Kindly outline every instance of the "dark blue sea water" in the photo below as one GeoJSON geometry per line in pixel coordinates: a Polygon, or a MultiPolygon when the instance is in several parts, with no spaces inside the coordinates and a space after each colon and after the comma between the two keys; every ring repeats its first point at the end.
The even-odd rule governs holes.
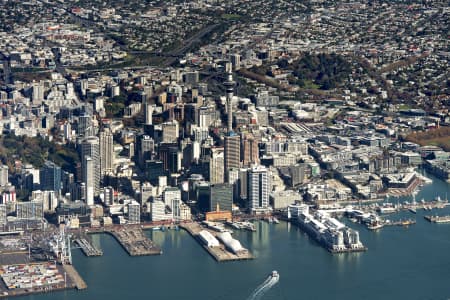
{"type": "MultiPolygon", "coordinates": [[[[185,300],[202,299],[214,300],[225,299],[246,300],[254,289],[264,281],[272,270],[279,270],[280,281],[259,299],[287,299],[291,300],[306,299],[421,299],[450,299],[450,224],[432,224],[423,219],[423,215],[431,213],[419,209],[417,215],[407,212],[389,216],[390,219],[417,218],[417,224],[409,227],[389,227],[373,233],[358,224],[348,223],[352,228],[359,230],[362,242],[370,249],[365,253],[331,255],[296,227],[284,222],[277,225],[261,222],[257,224],[257,232],[236,232],[235,237],[256,256],[255,260],[224,263],[218,263],[188,234],[183,231],[148,232],[152,239],[161,246],[164,252],[162,256],[142,257],[129,257],[113,238],[107,235],[97,235],[92,238],[104,250],[104,257],[87,258],[78,250],[73,251],[74,265],[88,284],[88,289],[83,291],[69,291],[25,297],[19,299],[51,300],[96,299],[120,300],[131,299],[181,299],[185,300]]],[[[439,194],[444,199],[446,192],[450,194],[450,185],[435,178],[433,184],[425,186],[417,196],[418,201],[423,198],[430,200],[439,194]]],[[[450,209],[432,210],[432,214],[450,214],[450,209]]],[[[411,200],[409,196],[398,201],[411,200]]]]}

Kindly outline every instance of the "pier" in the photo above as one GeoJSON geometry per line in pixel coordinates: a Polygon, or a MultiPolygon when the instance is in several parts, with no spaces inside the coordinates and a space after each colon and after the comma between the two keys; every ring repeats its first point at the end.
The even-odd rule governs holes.
{"type": "Polygon", "coordinates": [[[450,223],[450,215],[444,216],[434,216],[428,215],[423,217],[428,221],[432,223],[450,223]]]}
{"type": "Polygon", "coordinates": [[[99,249],[98,249],[90,243],[87,239],[83,238],[79,238],[75,240],[75,242],[82,250],[85,255],[89,257],[98,256],[102,256],[103,254],[103,252],[99,249]]]}
{"type": "Polygon", "coordinates": [[[82,290],[87,288],[87,284],[85,282],[81,277],[79,274],[72,265],[63,265],[64,270],[66,273],[71,279],[75,286],[78,290],[82,290]]]}
{"type": "Polygon", "coordinates": [[[291,220],[291,224],[292,223],[296,225],[307,234],[311,238],[316,241],[319,245],[323,247],[329,252],[333,254],[346,253],[360,252],[364,252],[368,250],[368,248],[367,247],[362,245],[362,244],[358,247],[348,247],[337,249],[332,247],[332,245],[326,241],[323,235],[319,234],[309,227],[307,226],[303,223],[297,220],[291,220]]]}
{"type": "Polygon", "coordinates": [[[116,239],[122,246],[130,256],[139,256],[154,255],[158,255],[162,254],[162,250],[151,241],[144,233],[140,228],[123,227],[119,229],[112,229],[103,231],[106,233],[109,233],[116,238],[116,239]]]}
{"type": "Polygon", "coordinates": [[[383,222],[383,226],[407,226],[416,224],[416,221],[412,219],[407,219],[405,220],[391,221],[387,221],[383,222]]]}
{"type": "MultiPolygon", "coordinates": [[[[244,251],[240,253],[236,253],[231,252],[226,248],[224,244],[221,243],[220,246],[212,247],[207,247],[204,243],[200,238],[199,234],[202,230],[206,230],[197,223],[186,223],[179,226],[184,229],[199,242],[202,246],[216,261],[221,262],[229,261],[248,260],[254,258],[250,251],[244,251]]],[[[218,233],[212,230],[208,230],[212,235],[216,237],[218,233]]]]}

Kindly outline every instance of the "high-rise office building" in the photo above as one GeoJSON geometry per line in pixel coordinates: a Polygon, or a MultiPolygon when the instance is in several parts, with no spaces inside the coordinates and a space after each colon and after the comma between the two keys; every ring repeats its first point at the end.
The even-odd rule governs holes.
{"type": "Polygon", "coordinates": [[[219,207],[220,211],[232,211],[233,195],[233,185],[225,183],[220,184],[214,184],[210,186],[210,198],[209,196],[210,204],[209,211],[215,211],[219,207]]]}
{"type": "Polygon", "coordinates": [[[258,213],[268,211],[269,207],[270,179],[269,170],[263,166],[257,166],[251,168],[248,173],[248,198],[249,206],[251,213],[258,213]]]}
{"type": "Polygon", "coordinates": [[[170,207],[172,214],[172,219],[176,221],[180,221],[181,217],[181,193],[180,189],[173,187],[168,187],[164,190],[163,195],[163,200],[166,206],[170,207]]]}
{"type": "Polygon", "coordinates": [[[240,136],[232,132],[231,132],[225,137],[224,144],[224,171],[225,179],[224,177],[225,182],[228,181],[228,171],[232,168],[240,168],[240,136]]]}
{"type": "Polygon", "coordinates": [[[113,135],[109,128],[101,132],[100,131],[99,139],[100,147],[99,145],[100,151],[100,168],[101,178],[105,175],[113,172],[114,160],[113,137],[113,135]]]}
{"type": "Polygon", "coordinates": [[[173,173],[177,173],[181,168],[181,151],[179,151],[178,146],[176,143],[162,143],[159,147],[159,154],[161,161],[163,161],[164,166],[164,170],[173,173]]]}
{"type": "Polygon", "coordinates": [[[166,122],[161,125],[162,127],[162,142],[165,143],[173,143],[177,142],[179,135],[179,126],[178,121],[174,120],[170,122],[166,122]]]}
{"type": "Polygon", "coordinates": [[[61,189],[61,168],[57,165],[54,163],[50,161],[46,161],[44,165],[41,169],[39,175],[41,187],[42,190],[49,190],[54,191],[57,193],[59,193],[61,189]]]}
{"type": "Polygon", "coordinates": [[[149,125],[153,124],[152,120],[153,116],[153,114],[155,107],[153,104],[145,103],[144,109],[145,120],[145,124],[149,125]]]}
{"type": "Polygon", "coordinates": [[[230,60],[234,69],[235,70],[239,70],[241,66],[240,57],[240,55],[238,54],[231,54],[230,56],[230,60]]]}
{"type": "Polygon", "coordinates": [[[109,206],[114,204],[115,200],[115,194],[114,190],[112,186],[108,186],[103,188],[103,197],[104,195],[103,201],[105,205],[109,206]]]}
{"type": "Polygon", "coordinates": [[[83,174],[82,173],[83,181],[84,185],[85,183],[85,198],[86,204],[90,206],[94,205],[95,185],[95,173],[98,173],[94,165],[94,160],[89,156],[84,156],[82,164],[83,174]]]}
{"type": "Polygon", "coordinates": [[[7,186],[8,184],[8,175],[9,173],[8,166],[4,165],[1,165],[0,168],[0,186],[7,186]]]}
{"type": "Polygon", "coordinates": [[[93,133],[92,122],[92,117],[86,113],[78,117],[77,130],[76,132],[78,136],[80,136],[85,137],[90,135],[93,133]]]}
{"type": "Polygon", "coordinates": [[[172,217],[167,215],[169,214],[166,214],[166,206],[164,202],[160,199],[154,199],[151,203],[151,220],[154,221],[158,221],[167,220],[171,218],[172,217]]]}
{"type": "Polygon", "coordinates": [[[242,155],[243,165],[249,167],[256,164],[259,164],[259,153],[258,142],[252,134],[246,134],[243,139],[242,144],[242,155]]]}
{"type": "Polygon", "coordinates": [[[140,201],[141,205],[142,205],[150,201],[153,195],[153,187],[150,182],[145,182],[141,184],[140,189],[140,201]]]}
{"type": "Polygon", "coordinates": [[[92,182],[88,183],[94,187],[94,195],[98,195],[100,191],[100,172],[98,172],[100,165],[100,148],[99,137],[92,136],[82,140],[79,145],[80,152],[82,177],[82,182],[87,183],[88,178],[87,175],[91,176],[90,172],[84,168],[91,165],[94,171],[92,177],[92,182]],[[88,156],[91,160],[87,165],[85,161],[88,156]]]}
{"type": "Polygon", "coordinates": [[[133,200],[133,201],[128,204],[128,223],[131,224],[139,224],[141,215],[140,204],[133,200]]]}
{"type": "Polygon", "coordinates": [[[137,161],[140,167],[143,168],[145,167],[145,163],[147,160],[151,160],[153,157],[154,152],[155,148],[155,141],[148,135],[138,135],[136,139],[137,157],[137,161]]]}
{"type": "Polygon", "coordinates": [[[221,147],[211,148],[211,154],[209,164],[209,180],[211,184],[223,183],[224,181],[224,149],[221,147]]]}
{"type": "Polygon", "coordinates": [[[32,87],[32,96],[31,98],[33,105],[37,105],[41,104],[44,99],[44,85],[40,83],[34,83],[32,87]]]}

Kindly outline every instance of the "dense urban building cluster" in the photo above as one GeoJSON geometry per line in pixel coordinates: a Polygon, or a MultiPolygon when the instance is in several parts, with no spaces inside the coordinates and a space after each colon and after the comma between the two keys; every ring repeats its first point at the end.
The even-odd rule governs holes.
{"type": "MultiPolygon", "coordinates": [[[[228,219],[229,215],[262,215],[287,211],[290,206],[304,203],[317,208],[335,207],[409,193],[425,180],[416,167],[422,167],[446,180],[450,179],[448,37],[445,26],[450,12],[443,2],[411,2],[358,1],[342,3],[314,1],[306,3],[292,1],[266,2],[255,8],[255,1],[170,1],[166,2],[146,1],[1,1],[0,51],[2,82],[0,88],[1,119],[0,224],[4,231],[46,226],[43,215],[56,216],[55,220],[73,227],[150,222],[179,222],[195,219],[228,219]],[[161,65],[147,66],[149,59],[160,59],[161,65]],[[416,132],[427,132],[426,138],[417,136],[416,132]],[[13,14],[18,21],[5,22],[13,14]]],[[[359,236],[330,221],[338,230],[328,231],[341,247],[360,247],[359,236]]],[[[315,218],[307,212],[302,215],[309,220],[315,218]]],[[[314,215],[328,224],[327,217],[314,215]]]]}

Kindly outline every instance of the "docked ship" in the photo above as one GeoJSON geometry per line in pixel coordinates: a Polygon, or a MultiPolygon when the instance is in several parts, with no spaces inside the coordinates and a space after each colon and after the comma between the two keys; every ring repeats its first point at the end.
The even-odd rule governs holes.
{"type": "Polygon", "coordinates": [[[246,230],[254,232],[255,230],[256,232],[256,229],[254,225],[255,224],[253,224],[249,222],[242,222],[242,228],[246,229],[246,230]]]}
{"type": "Polygon", "coordinates": [[[401,221],[401,225],[405,226],[412,225],[416,223],[415,221],[410,219],[406,219],[406,220],[401,221]]]}

